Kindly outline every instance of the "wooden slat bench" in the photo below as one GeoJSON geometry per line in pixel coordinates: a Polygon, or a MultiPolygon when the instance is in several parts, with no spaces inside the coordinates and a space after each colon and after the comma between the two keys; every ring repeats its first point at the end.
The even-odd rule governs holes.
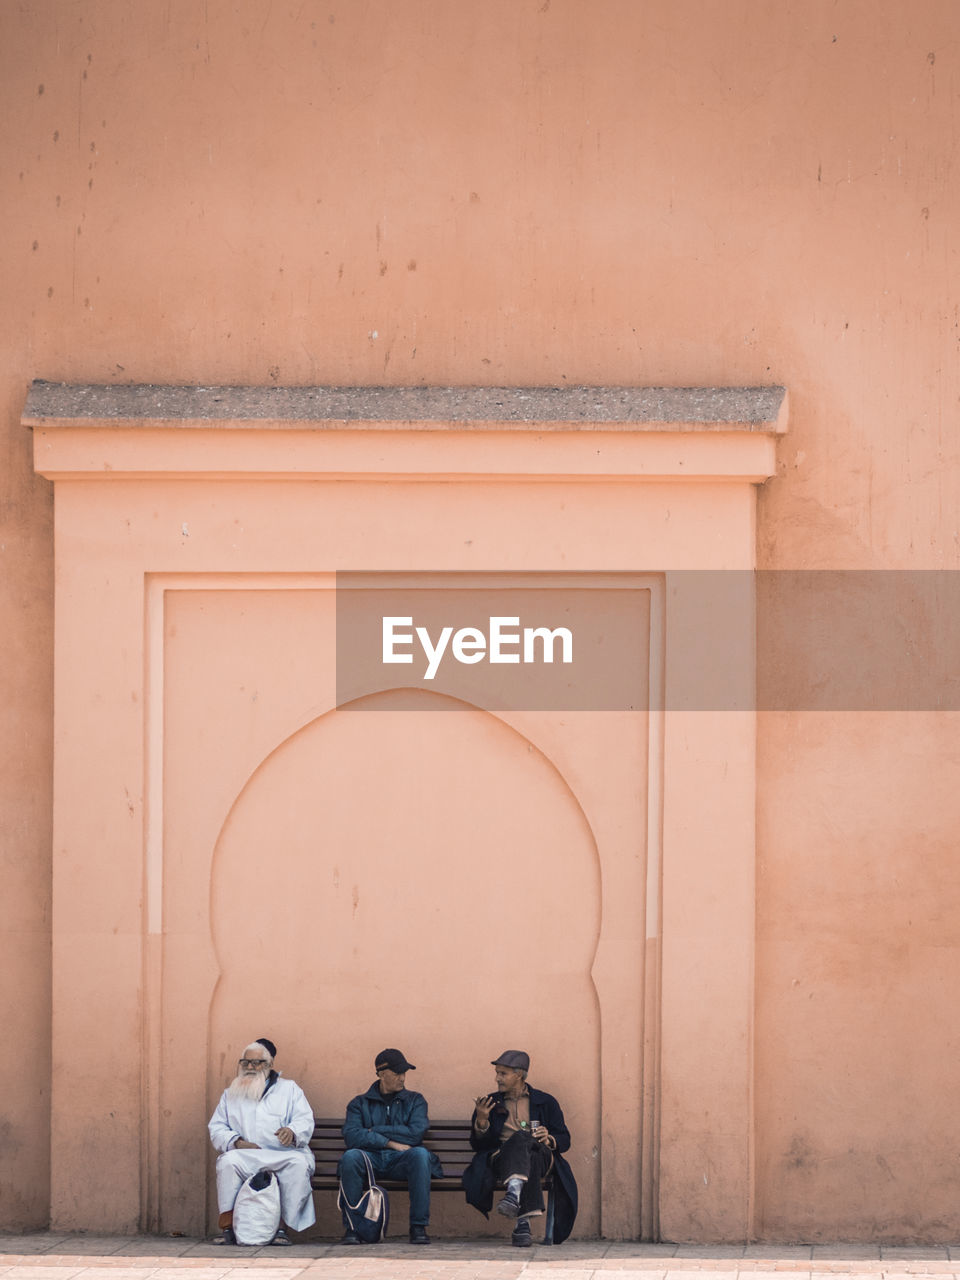
{"type": "MultiPolygon", "coordinates": [[[[437,1154],[443,1166],[444,1177],[431,1179],[431,1192],[458,1192],[462,1195],[461,1176],[475,1155],[470,1146],[470,1125],[462,1120],[433,1120],[424,1140],[424,1146],[437,1154]]],[[[337,1171],[338,1163],[346,1148],[342,1134],[343,1118],[316,1118],[313,1138],[310,1144],[316,1158],[316,1168],[310,1183],[315,1191],[336,1191],[339,1186],[337,1171]]],[[[554,1212],[551,1178],[547,1177],[542,1184],[547,1194],[544,1244],[552,1244],[554,1212]]],[[[406,1181],[378,1178],[379,1184],[386,1190],[406,1190],[406,1181]]]]}

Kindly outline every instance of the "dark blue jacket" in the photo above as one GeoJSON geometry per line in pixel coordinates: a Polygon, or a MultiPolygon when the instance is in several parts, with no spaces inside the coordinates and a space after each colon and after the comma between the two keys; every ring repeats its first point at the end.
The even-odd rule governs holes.
{"type": "MultiPolygon", "coordinates": [[[[380,1092],[379,1083],[375,1081],[365,1094],[355,1096],[348,1105],[342,1132],[347,1149],[357,1148],[373,1151],[383,1151],[391,1140],[414,1146],[422,1145],[423,1139],[429,1127],[427,1103],[422,1094],[405,1089],[386,1097],[380,1092]]],[[[442,1177],[441,1163],[435,1153],[431,1153],[433,1167],[431,1177],[442,1177]]]]}
{"type": "MultiPolygon", "coordinates": [[[[554,1242],[558,1244],[565,1240],[573,1228],[578,1208],[578,1191],[572,1170],[561,1154],[570,1148],[570,1137],[559,1103],[552,1095],[528,1086],[531,1123],[543,1125],[555,1141],[553,1175],[555,1181],[554,1242]]],[[[508,1115],[503,1093],[494,1094],[497,1102],[490,1115],[490,1125],[486,1132],[478,1135],[474,1127],[476,1110],[471,1119],[470,1143],[476,1154],[462,1176],[467,1202],[488,1216],[492,1206],[495,1180],[489,1157],[499,1149],[504,1122],[508,1115]]]]}

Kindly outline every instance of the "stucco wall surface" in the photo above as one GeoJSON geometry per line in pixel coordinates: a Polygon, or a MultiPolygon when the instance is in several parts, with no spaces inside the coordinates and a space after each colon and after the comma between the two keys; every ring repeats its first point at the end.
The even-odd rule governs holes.
{"type": "MultiPolygon", "coordinates": [[[[757,537],[762,568],[958,569],[960,372],[956,232],[960,15],[951,0],[775,6],[760,1],[494,0],[482,6],[427,0],[69,2],[6,5],[0,50],[3,131],[0,344],[0,598],[7,651],[0,678],[5,730],[0,742],[1,1008],[16,1060],[3,1100],[0,1227],[44,1225],[48,1212],[50,792],[53,640],[51,486],[34,476],[20,410],[31,378],[89,383],[788,386],[792,413],[776,476],[761,490],[757,537]]],[[[759,740],[754,1232],[762,1238],[956,1239],[960,1227],[957,1045],[960,773],[955,716],[944,712],[764,712],[759,740]]]]}

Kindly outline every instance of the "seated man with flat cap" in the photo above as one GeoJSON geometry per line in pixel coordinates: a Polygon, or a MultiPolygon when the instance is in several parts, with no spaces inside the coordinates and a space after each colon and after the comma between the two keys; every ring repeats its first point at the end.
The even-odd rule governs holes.
{"type": "Polygon", "coordinates": [[[233,1209],[240,1188],[245,1180],[265,1167],[275,1173],[280,1189],[281,1223],[271,1244],[290,1245],[285,1226],[300,1232],[316,1222],[310,1179],[316,1164],[309,1143],[314,1131],[314,1114],[302,1090],[291,1080],[283,1079],[274,1068],[277,1047],[265,1037],[248,1044],[239,1061],[237,1077],[225,1090],[208,1125],[211,1142],[220,1154],[216,1164],[219,1222],[223,1235],[216,1243],[235,1244],[233,1209]]]}
{"type": "Polygon", "coordinates": [[[545,1212],[541,1182],[551,1172],[554,1180],[554,1215],[552,1243],[560,1244],[571,1232],[577,1212],[578,1194],[573,1172],[561,1153],[569,1150],[570,1138],[559,1103],[552,1095],[528,1086],[529,1055],[521,1050],[506,1050],[494,1062],[497,1092],[476,1098],[469,1141],[476,1154],[461,1178],[468,1202],[487,1216],[492,1206],[495,1183],[503,1182],[507,1191],[497,1205],[497,1212],[516,1221],[511,1242],[520,1248],[532,1245],[531,1218],[545,1212]]]}
{"type": "MultiPolygon", "coordinates": [[[[366,1187],[365,1164],[361,1153],[366,1151],[375,1174],[388,1179],[406,1180],[409,1192],[409,1239],[412,1244],[425,1245],[430,1243],[426,1228],[429,1222],[430,1183],[432,1177],[442,1177],[442,1169],[438,1157],[421,1145],[429,1126],[427,1103],[421,1094],[405,1088],[405,1072],[416,1069],[398,1049],[384,1049],[375,1059],[376,1080],[365,1093],[357,1096],[349,1103],[342,1132],[348,1149],[341,1159],[339,1170],[344,1195],[352,1206],[357,1204],[366,1187]]],[[[341,1244],[362,1244],[343,1211],[345,1232],[341,1244]]]]}

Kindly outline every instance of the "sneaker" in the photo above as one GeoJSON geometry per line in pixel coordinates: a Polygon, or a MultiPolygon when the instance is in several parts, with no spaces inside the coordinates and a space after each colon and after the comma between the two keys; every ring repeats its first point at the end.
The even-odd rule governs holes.
{"type": "Polygon", "coordinates": [[[227,1245],[234,1246],[237,1242],[233,1227],[229,1226],[223,1229],[222,1236],[216,1238],[211,1242],[216,1245],[227,1245]]]}
{"type": "Polygon", "coordinates": [[[498,1213],[509,1218],[517,1218],[520,1208],[518,1197],[512,1191],[508,1191],[498,1203],[496,1209],[498,1213]]]}
{"type": "Polygon", "coordinates": [[[281,1226],[270,1243],[274,1246],[290,1246],[292,1243],[286,1233],[285,1229],[281,1226]]]}
{"type": "Polygon", "coordinates": [[[339,1242],[342,1245],[361,1245],[362,1242],[359,1236],[352,1230],[348,1229],[339,1242]]]}
{"type": "Polygon", "coordinates": [[[530,1222],[525,1218],[518,1221],[511,1235],[511,1242],[514,1246],[521,1247],[530,1247],[533,1243],[530,1222]]]}
{"type": "Polygon", "coordinates": [[[423,1224],[411,1224],[409,1231],[409,1243],[419,1245],[430,1245],[430,1239],[423,1224]]]}

